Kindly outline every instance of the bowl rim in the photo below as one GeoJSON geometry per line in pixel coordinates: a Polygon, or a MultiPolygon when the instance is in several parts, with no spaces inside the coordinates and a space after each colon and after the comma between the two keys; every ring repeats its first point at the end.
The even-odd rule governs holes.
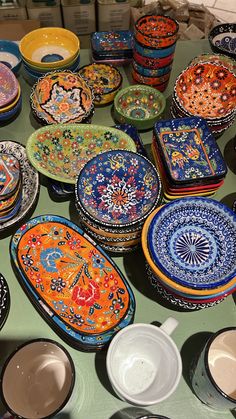
{"type": "MultiPolygon", "coordinates": [[[[82,71],[86,68],[94,66],[97,67],[103,66],[104,67],[111,68],[116,73],[119,75],[120,79],[119,83],[112,89],[105,93],[103,92],[101,95],[101,97],[112,94],[114,92],[118,89],[119,89],[123,82],[123,77],[120,71],[114,65],[107,63],[98,63],[94,62],[87,65],[85,65],[79,68],[78,72],[83,79],[90,85],[91,89],[96,89],[94,86],[94,84],[89,82],[89,81],[85,76],[81,74],[81,70],[82,71]]],[[[94,93],[96,96],[96,91],[94,93]]]]}
{"type": "Polygon", "coordinates": [[[145,15],[140,17],[135,23],[135,30],[136,30],[143,35],[152,39],[165,38],[165,39],[171,37],[175,35],[177,35],[179,29],[179,25],[177,21],[173,18],[172,17],[160,14],[153,14],[151,15],[145,15]],[[144,32],[138,28],[138,23],[139,25],[140,21],[148,17],[152,17],[153,19],[159,17],[164,18],[167,20],[171,21],[175,24],[176,28],[171,34],[167,35],[162,35],[152,36],[148,35],[144,32]]]}

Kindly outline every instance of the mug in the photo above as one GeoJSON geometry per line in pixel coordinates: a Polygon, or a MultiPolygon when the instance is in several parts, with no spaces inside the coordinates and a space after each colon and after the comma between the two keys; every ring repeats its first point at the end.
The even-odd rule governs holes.
{"type": "Polygon", "coordinates": [[[142,406],[152,405],[167,399],[174,392],[178,385],[182,374],[182,360],[178,349],[170,335],[179,323],[174,318],[170,317],[159,327],[153,325],[140,323],[130,325],[118,332],[112,340],[108,348],[106,360],[106,365],[109,379],[112,386],[119,398],[132,404],[142,406]]]}
{"type": "Polygon", "coordinates": [[[191,376],[192,387],[195,394],[200,400],[211,408],[220,411],[231,410],[236,408],[236,327],[229,327],[220,330],[211,336],[204,347],[195,363],[191,376]]]}
{"type": "Polygon", "coordinates": [[[72,400],[72,394],[75,388],[75,369],[74,364],[70,355],[64,347],[55,341],[48,339],[36,339],[27,342],[17,348],[8,358],[4,364],[1,372],[0,383],[1,398],[6,407],[8,412],[16,418],[21,418],[40,419],[52,417],[57,414],[68,410],[72,400]]]}

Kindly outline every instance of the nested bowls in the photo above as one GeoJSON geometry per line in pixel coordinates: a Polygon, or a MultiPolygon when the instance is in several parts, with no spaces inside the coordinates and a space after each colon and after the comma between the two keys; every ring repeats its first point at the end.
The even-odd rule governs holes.
{"type": "Polygon", "coordinates": [[[48,73],[37,81],[33,87],[31,92],[30,101],[32,110],[37,119],[43,124],[51,124],[77,122],[90,122],[94,109],[94,97],[91,89],[83,78],[79,75],[67,70],[57,71],[48,73]]]}
{"type": "Polygon", "coordinates": [[[139,18],[136,22],[134,28],[134,33],[136,40],[145,46],[157,48],[164,48],[173,45],[177,39],[179,26],[177,22],[172,18],[168,16],[160,15],[147,15],[139,18]]]}
{"type": "Polygon", "coordinates": [[[127,87],[119,91],[114,100],[114,118],[120,123],[126,123],[134,125],[138,130],[143,130],[152,128],[155,122],[159,119],[165,108],[166,102],[164,95],[153,87],[145,85],[139,84],[127,87]]]}
{"type": "Polygon", "coordinates": [[[221,23],[213,28],[209,33],[208,38],[211,48],[213,52],[223,54],[235,59],[236,57],[236,23],[221,23]]]}
{"type": "Polygon", "coordinates": [[[34,167],[40,172],[50,178],[60,182],[75,184],[78,173],[87,161],[101,152],[106,150],[118,148],[136,151],[136,147],[134,142],[130,136],[120,130],[92,124],[57,124],[38,129],[28,138],[26,148],[29,159],[34,167]]]}
{"type": "Polygon", "coordinates": [[[16,117],[21,109],[22,101],[21,88],[19,83],[15,75],[11,69],[6,65],[0,62],[0,76],[1,80],[0,87],[0,122],[4,122],[9,121],[16,117]]]}
{"type": "Polygon", "coordinates": [[[84,66],[79,69],[79,73],[91,87],[93,91],[94,95],[94,105],[105,105],[113,102],[115,96],[120,89],[122,85],[123,78],[119,70],[111,65],[107,64],[99,63],[94,63],[84,66]]]}
{"type": "Polygon", "coordinates": [[[10,68],[13,72],[16,76],[17,75],[20,69],[22,61],[22,58],[20,53],[18,44],[15,42],[7,40],[0,40],[0,62],[4,64],[10,68]]]}

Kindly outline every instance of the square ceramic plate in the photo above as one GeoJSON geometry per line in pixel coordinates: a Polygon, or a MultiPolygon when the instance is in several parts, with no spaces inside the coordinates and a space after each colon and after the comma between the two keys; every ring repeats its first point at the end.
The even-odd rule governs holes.
{"type": "Polygon", "coordinates": [[[128,30],[123,31],[104,31],[96,32],[92,33],[91,38],[91,46],[93,51],[100,56],[113,56],[132,57],[132,47],[133,33],[128,30]]]}

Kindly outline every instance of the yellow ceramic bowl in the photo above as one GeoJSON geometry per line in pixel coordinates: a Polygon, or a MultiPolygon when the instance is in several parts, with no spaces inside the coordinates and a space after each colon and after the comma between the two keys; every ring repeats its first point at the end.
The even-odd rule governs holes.
{"type": "MultiPolygon", "coordinates": [[[[52,62],[52,66],[49,68],[42,67],[33,65],[28,62],[23,60],[23,62],[28,68],[33,70],[34,71],[43,74],[41,73],[45,73],[45,74],[50,71],[51,71],[52,67],[54,68],[55,67],[53,63],[52,62]]],[[[80,50],[78,53],[72,61],[64,65],[60,65],[60,70],[66,69],[70,68],[69,69],[78,61],[79,64],[80,54],[80,50]]]]}
{"type": "Polygon", "coordinates": [[[145,222],[143,227],[141,239],[142,247],[145,258],[149,265],[153,271],[161,280],[165,284],[170,286],[173,290],[177,290],[184,293],[192,295],[199,295],[197,296],[205,295],[205,296],[214,294],[214,290],[218,293],[226,291],[230,288],[236,284],[236,276],[230,281],[226,284],[213,289],[200,289],[188,288],[177,283],[173,281],[168,277],[166,277],[162,271],[158,269],[157,265],[153,261],[148,250],[147,239],[148,230],[151,222],[154,216],[160,209],[160,207],[151,213],[145,222]]]}
{"type": "Polygon", "coordinates": [[[0,109],[0,114],[3,113],[10,111],[17,103],[19,101],[21,94],[21,88],[19,83],[17,95],[16,96],[13,102],[12,102],[6,106],[1,108],[0,109]]]}
{"type": "Polygon", "coordinates": [[[65,65],[73,61],[80,51],[80,42],[78,37],[72,32],[64,28],[50,27],[45,28],[39,28],[25,35],[20,42],[19,47],[23,59],[31,65],[42,68],[55,69],[65,65]]]}

